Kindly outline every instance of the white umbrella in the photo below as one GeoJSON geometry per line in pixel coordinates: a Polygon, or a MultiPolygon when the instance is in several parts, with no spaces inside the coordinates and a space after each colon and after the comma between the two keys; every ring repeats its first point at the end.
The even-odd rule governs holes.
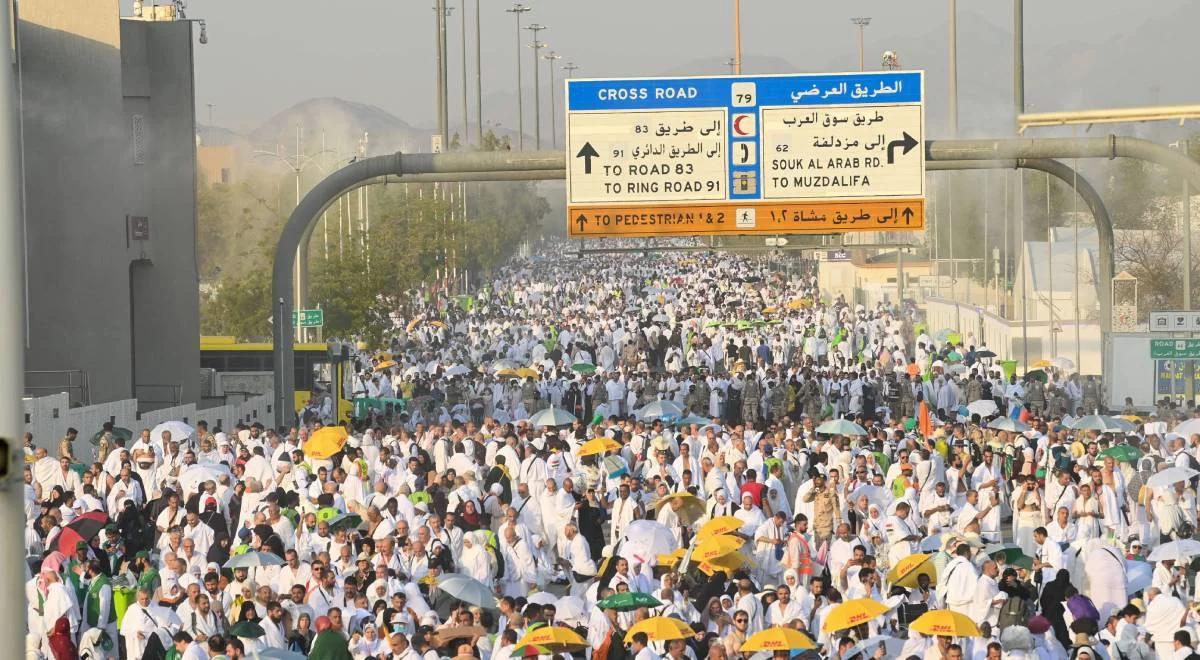
{"type": "Polygon", "coordinates": [[[994,430],[999,430],[1020,433],[1028,432],[1032,427],[1022,422],[1006,417],[1000,417],[988,423],[987,427],[994,430]]]}
{"type": "Polygon", "coordinates": [[[223,568],[245,568],[267,566],[280,566],[284,564],[283,559],[272,553],[259,551],[250,551],[245,553],[232,557],[224,564],[223,568]]]}
{"type": "Polygon", "coordinates": [[[488,609],[497,609],[498,605],[492,590],[482,583],[468,576],[459,574],[445,574],[437,579],[437,587],[454,597],[467,603],[488,609]]]}
{"type": "Polygon", "coordinates": [[[1075,364],[1071,359],[1064,357],[1057,357],[1050,360],[1052,366],[1061,370],[1067,371],[1075,369],[1075,364]]]}
{"type": "Polygon", "coordinates": [[[198,491],[201,484],[207,481],[219,482],[221,476],[232,476],[229,468],[222,464],[198,464],[186,467],[178,479],[181,489],[185,492],[198,491]]]}
{"type": "Polygon", "coordinates": [[[1173,432],[1174,432],[1185,438],[1189,438],[1193,434],[1200,433],[1200,418],[1194,418],[1183,422],[1176,426],[1173,432]]]}
{"type": "Polygon", "coordinates": [[[463,376],[471,373],[470,369],[464,365],[458,364],[449,368],[445,373],[450,376],[463,376]]]}
{"type": "Polygon", "coordinates": [[[882,645],[885,651],[885,657],[899,658],[904,645],[904,641],[887,635],[876,635],[860,642],[853,647],[846,653],[840,656],[849,660],[858,654],[862,655],[863,660],[869,660],[882,645]]]}
{"type": "Polygon", "coordinates": [[[674,551],[677,546],[674,536],[666,526],[656,521],[650,520],[637,520],[628,524],[623,533],[620,546],[617,551],[619,555],[627,558],[636,558],[643,562],[652,561],[660,554],[668,554],[674,551]]]}
{"type": "Polygon", "coordinates": [[[1182,539],[1162,544],[1154,549],[1147,558],[1150,561],[1159,561],[1169,559],[1185,559],[1200,555],[1200,541],[1189,539],[1182,539]]]}
{"type": "Polygon", "coordinates": [[[666,315],[661,313],[652,317],[652,321],[660,323],[665,323],[669,322],[669,317],[666,315]]]}
{"type": "Polygon", "coordinates": [[[542,605],[549,605],[557,603],[559,599],[556,595],[549,592],[542,591],[528,597],[526,602],[542,605]]]}
{"type": "Polygon", "coordinates": [[[967,405],[967,409],[971,415],[980,415],[981,418],[995,415],[998,411],[998,407],[993,399],[979,399],[967,405]]]}
{"type": "Polygon", "coordinates": [[[881,511],[886,510],[890,499],[882,487],[871,485],[870,484],[861,486],[851,493],[848,504],[855,504],[860,497],[865,495],[871,503],[873,503],[880,507],[881,511]]]}
{"type": "Polygon", "coordinates": [[[405,370],[404,375],[407,377],[413,377],[421,373],[421,370],[419,366],[411,366],[405,370]]]}
{"type": "Polygon", "coordinates": [[[187,442],[190,437],[195,433],[195,429],[182,421],[173,420],[161,423],[154,427],[151,432],[151,441],[161,444],[163,440],[162,435],[164,431],[169,431],[172,440],[182,444],[187,442]]]}
{"type": "Polygon", "coordinates": [[[820,425],[815,429],[817,433],[832,435],[841,435],[864,436],[868,434],[862,426],[845,419],[836,419],[824,423],[820,425]]]}
{"type": "Polygon", "coordinates": [[[515,361],[505,358],[493,361],[490,366],[492,372],[505,369],[516,369],[522,366],[515,361]]]}
{"type": "Polygon", "coordinates": [[[1152,584],[1152,580],[1154,565],[1146,561],[1134,560],[1126,560],[1126,590],[1127,594],[1132,594],[1145,589],[1152,584]]]}
{"type": "Polygon", "coordinates": [[[1146,481],[1145,485],[1152,488],[1159,488],[1169,486],[1175,483],[1188,480],[1200,475],[1200,472],[1190,468],[1184,468],[1172,466],[1158,472],[1153,475],[1146,481]]]}
{"type": "Polygon", "coordinates": [[[555,615],[556,620],[581,625],[585,625],[587,621],[586,606],[582,598],[575,596],[569,596],[557,599],[555,615]]]}
{"type": "Polygon", "coordinates": [[[577,421],[577,417],[566,411],[552,406],[534,414],[530,418],[530,424],[536,427],[545,427],[549,426],[553,427],[569,425],[577,421]]]}
{"type": "Polygon", "coordinates": [[[676,417],[681,416],[683,411],[678,405],[671,401],[663,400],[658,400],[648,404],[636,412],[636,416],[642,420],[647,420],[665,417],[676,417]]]}

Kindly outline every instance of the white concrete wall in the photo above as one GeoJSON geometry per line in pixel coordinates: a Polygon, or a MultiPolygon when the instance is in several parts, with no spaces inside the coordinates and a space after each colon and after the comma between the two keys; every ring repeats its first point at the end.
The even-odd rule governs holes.
{"type": "Polygon", "coordinates": [[[67,393],[61,393],[44,397],[24,399],[25,431],[33,434],[35,444],[52,452],[56,451],[58,441],[65,435],[68,428],[76,428],[85,441],[102,428],[104,422],[113,421],[116,426],[127,428],[136,433],[166,421],[181,420],[193,426],[200,420],[206,420],[211,428],[220,427],[229,432],[237,423],[260,421],[269,426],[271,417],[268,406],[272,405],[272,392],[240,402],[199,410],[192,404],[146,412],[138,416],[136,399],[128,399],[83,407],[70,408],[67,393]]]}
{"type": "MultiPolygon", "coordinates": [[[[1020,320],[1010,321],[974,306],[938,298],[926,298],[927,325],[932,333],[942,329],[954,329],[962,333],[964,343],[978,346],[983,342],[1002,359],[1022,362],[1025,356],[1020,344],[1026,332],[1020,320]]],[[[1103,364],[1100,328],[1098,324],[1081,323],[1079,327],[1079,348],[1077,361],[1075,324],[1069,321],[1056,323],[1057,333],[1057,351],[1052,355],[1049,325],[1046,321],[1029,321],[1027,335],[1031,341],[1029,363],[1060,356],[1079,362],[1080,373],[1086,375],[1102,374],[1103,364]],[[1035,350],[1032,343],[1036,338],[1041,340],[1041,350],[1035,350]]]]}

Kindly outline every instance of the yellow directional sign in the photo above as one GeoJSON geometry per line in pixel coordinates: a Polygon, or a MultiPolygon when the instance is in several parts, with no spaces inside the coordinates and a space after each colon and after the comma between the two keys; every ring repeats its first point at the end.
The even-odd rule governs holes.
{"type": "Polygon", "coordinates": [[[731,76],[665,79],[567,80],[568,222],[570,235],[580,237],[779,233],[837,233],[851,231],[918,230],[924,227],[923,72],[883,72],[781,76],[731,76]]]}
{"type": "Polygon", "coordinates": [[[924,199],[916,198],[904,200],[883,200],[852,202],[832,201],[828,202],[766,203],[738,205],[658,205],[573,207],[569,231],[570,236],[583,238],[697,235],[792,234],[821,234],[862,231],[918,230],[924,229],[924,199]]]}

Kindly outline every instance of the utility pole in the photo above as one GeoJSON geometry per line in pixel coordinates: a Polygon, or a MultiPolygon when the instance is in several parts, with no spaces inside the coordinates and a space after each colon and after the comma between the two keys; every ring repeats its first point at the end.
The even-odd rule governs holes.
{"type": "MultiPolygon", "coordinates": [[[[0,448],[5,453],[7,471],[0,479],[0,505],[11,524],[24,520],[22,476],[23,453],[18,439],[22,434],[24,378],[26,340],[25,287],[21,195],[20,140],[17,115],[18,101],[15,67],[5,66],[0,77],[0,187],[0,231],[4,237],[0,242],[3,257],[0,262],[6,312],[2,320],[4,344],[0,360],[0,435],[7,439],[0,448]]],[[[20,658],[26,627],[26,602],[15,595],[22,593],[23,573],[14,569],[25,557],[22,535],[9,533],[0,538],[0,554],[11,568],[5,572],[5,592],[11,594],[2,609],[6,613],[0,621],[0,657],[20,658]]],[[[0,16],[3,25],[10,25],[14,3],[3,3],[0,16]]],[[[10,53],[15,32],[6,29],[1,43],[5,54],[10,53]]]]}
{"type": "Polygon", "coordinates": [[[566,78],[572,78],[574,71],[580,68],[580,67],[572,62],[569,62],[561,68],[566,72],[566,78]]]}
{"type": "Polygon", "coordinates": [[[865,28],[871,21],[871,17],[855,17],[850,19],[852,23],[858,26],[858,31],[859,71],[865,71],[864,46],[864,38],[865,28]]]}
{"type": "Polygon", "coordinates": [[[475,23],[476,57],[476,108],[477,130],[477,143],[482,149],[483,139],[482,98],[481,67],[481,31],[480,0],[475,0],[475,23]]]}
{"type": "Polygon", "coordinates": [[[739,76],[742,72],[742,48],[741,44],[740,13],[741,0],[734,0],[734,74],[739,76]]]}
{"type": "MultiPolygon", "coordinates": [[[[1014,97],[1015,113],[1018,117],[1025,112],[1024,87],[1023,35],[1023,0],[1014,0],[1014,63],[1013,67],[1014,79],[1014,97]]],[[[1078,364],[1076,368],[1082,368],[1078,364]]]]}
{"type": "Polygon", "coordinates": [[[533,52],[534,92],[535,146],[536,150],[541,148],[540,135],[540,90],[538,58],[538,50],[545,47],[546,44],[539,41],[537,37],[538,33],[547,27],[540,24],[535,23],[526,27],[533,35],[532,41],[529,45],[533,52]]]}
{"type": "Polygon", "coordinates": [[[446,6],[446,0],[437,0],[434,8],[435,20],[437,99],[438,130],[444,145],[448,145],[447,83],[446,50],[446,18],[450,11],[446,6]]]}
{"type": "Polygon", "coordinates": [[[549,54],[541,56],[548,62],[549,76],[549,86],[551,129],[552,148],[557,149],[556,137],[557,133],[556,122],[555,86],[554,83],[554,61],[562,58],[551,50],[549,54]]]}
{"type": "Polygon", "coordinates": [[[463,0],[460,15],[461,53],[462,104],[463,130],[461,145],[466,146],[469,142],[469,120],[467,51],[467,41],[466,0],[463,0]]]}
{"type": "Polygon", "coordinates": [[[958,125],[957,70],[957,17],[956,0],[949,0],[949,91],[948,95],[949,101],[949,115],[951,133],[951,137],[957,137],[958,125]]]}
{"type": "Polygon", "coordinates": [[[517,86],[516,91],[518,107],[518,149],[522,151],[524,147],[523,100],[521,65],[521,14],[532,10],[531,8],[517,2],[511,9],[507,9],[506,12],[514,14],[516,21],[516,28],[517,48],[516,52],[517,70],[517,86]]]}
{"type": "Polygon", "coordinates": [[[211,127],[213,124],[213,112],[215,104],[211,103],[207,103],[208,113],[208,123],[211,127]]]}
{"type": "Polygon", "coordinates": [[[731,58],[725,62],[730,70],[730,74],[732,75],[736,73],[737,65],[737,61],[735,58],[731,58]]]}

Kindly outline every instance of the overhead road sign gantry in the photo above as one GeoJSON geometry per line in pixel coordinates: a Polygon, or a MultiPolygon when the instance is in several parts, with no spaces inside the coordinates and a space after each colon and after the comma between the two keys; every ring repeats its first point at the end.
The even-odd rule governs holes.
{"type": "Polygon", "coordinates": [[[573,237],[836,233],[853,231],[920,230],[924,228],[924,155],[923,71],[767,76],[726,76],[656,79],[566,80],[568,231],[573,237]]]}

